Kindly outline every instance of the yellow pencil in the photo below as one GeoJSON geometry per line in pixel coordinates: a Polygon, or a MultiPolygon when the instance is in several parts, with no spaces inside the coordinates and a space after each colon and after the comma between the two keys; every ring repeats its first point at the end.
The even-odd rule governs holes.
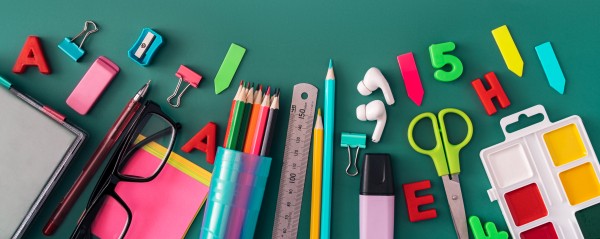
{"type": "Polygon", "coordinates": [[[322,183],[323,151],[323,126],[320,109],[319,109],[314,129],[313,144],[313,157],[312,180],[311,208],[310,231],[310,239],[319,239],[320,233],[320,218],[321,214],[320,210],[321,206],[322,183]]]}

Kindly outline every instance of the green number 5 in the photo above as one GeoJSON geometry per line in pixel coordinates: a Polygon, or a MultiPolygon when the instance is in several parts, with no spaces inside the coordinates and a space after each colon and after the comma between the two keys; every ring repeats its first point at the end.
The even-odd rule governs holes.
{"type": "Polygon", "coordinates": [[[444,82],[448,82],[453,81],[459,78],[463,71],[463,66],[461,61],[456,56],[452,55],[446,53],[453,51],[456,47],[455,43],[451,42],[447,42],[443,43],[437,44],[432,44],[429,48],[430,56],[433,68],[438,69],[434,73],[434,79],[444,82]],[[451,66],[451,71],[446,71],[439,68],[441,68],[448,64],[451,66]]]}

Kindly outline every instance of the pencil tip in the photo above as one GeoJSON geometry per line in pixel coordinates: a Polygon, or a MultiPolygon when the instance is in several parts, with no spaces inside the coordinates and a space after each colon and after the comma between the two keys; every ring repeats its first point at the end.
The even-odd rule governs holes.
{"type": "Polygon", "coordinates": [[[329,62],[329,67],[327,71],[327,74],[325,79],[328,80],[334,80],[335,78],[333,66],[333,62],[331,58],[329,62]]]}
{"type": "Polygon", "coordinates": [[[323,125],[321,113],[321,109],[319,107],[317,114],[316,121],[315,119],[314,129],[317,130],[323,130],[323,125]]]}

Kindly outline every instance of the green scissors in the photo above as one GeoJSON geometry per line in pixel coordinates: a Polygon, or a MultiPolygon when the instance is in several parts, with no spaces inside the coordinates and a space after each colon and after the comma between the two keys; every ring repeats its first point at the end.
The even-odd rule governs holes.
{"type": "Polygon", "coordinates": [[[433,161],[438,174],[442,179],[451,213],[454,226],[459,239],[468,239],[468,233],[466,217],[462,193],[458,174],[460,173],[459,154],[460,150],[468,144],[472,137],[473,132],[473,128],[471,120],[463,111],[453,108],[448,108],[440,111],[437,117],[432,113],[428,112],[420,114],[413,119],[409,125],[408,132],[408,139],[410,144],[414,150],[422,154],[430,156],[433,161]],[[427,150],[416,144],[413,138],[413,131],[416,124],[424,118],[429,118],[432,122],[436,144],[434,148],[427,150]],[[455,114],[463,118],[467,126],[467,134],[464,140],[460,143],[455,145],[450,143],[446,130],[446,126],[444,118],[449,113],[455,114]]]}

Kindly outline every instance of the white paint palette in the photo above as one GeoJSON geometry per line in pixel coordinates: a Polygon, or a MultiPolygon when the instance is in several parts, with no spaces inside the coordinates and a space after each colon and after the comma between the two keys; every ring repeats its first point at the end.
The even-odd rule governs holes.
{"type": "MultiPolygon", "coordinates": [[[[598,208],[593,206],[600,203],[600,168],[597,157],[592,147],[582,122],[578,116],[571,116],[555,123],[550,122],[543,106],[538,105],[503,118],[500,123],[505,136],[505,141],[481,151],[480,156],[492,187],[487,191],[491,201],[497,200],[513,238],[530,239],[570,239],[583,238],[591,233],[597,233],[597,229],[582,229],[580,225],[592,223],[588,220],[578,219],[575,214],[587,213],[598,208]],[[543,115],[544,119],[540,122],[511,133],[506,130],[507,126],[517,122],[522,114],[531,117],[537,114],[543,115]]],[[[600,221],[596,221],[595,225],[599,225],[600,221]]]]}

